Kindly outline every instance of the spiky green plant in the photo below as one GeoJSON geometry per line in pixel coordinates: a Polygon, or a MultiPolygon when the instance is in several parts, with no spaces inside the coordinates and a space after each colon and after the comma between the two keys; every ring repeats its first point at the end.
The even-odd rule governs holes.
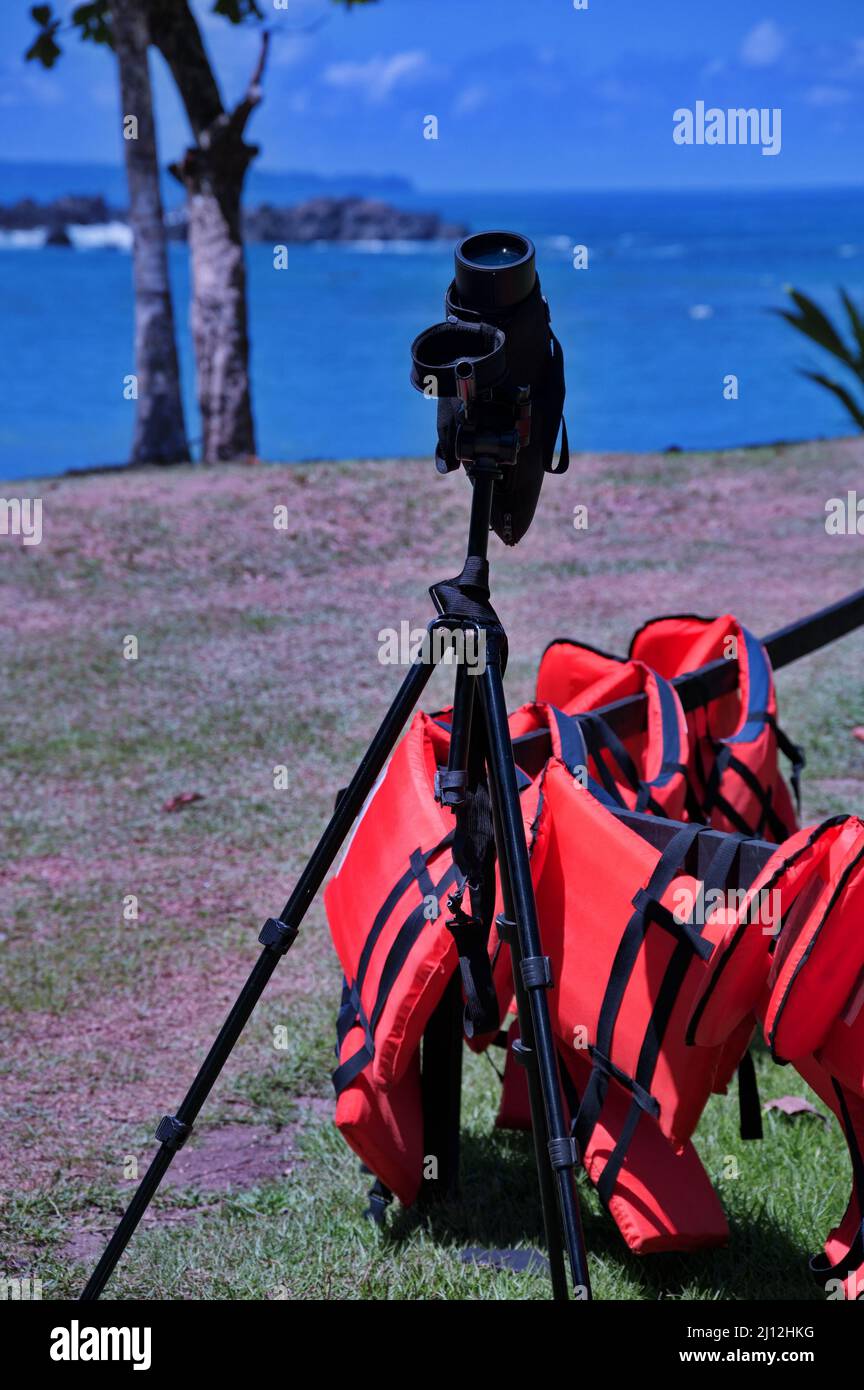
{"type": "MultiPolygon", "coordinates": [[[[864,318],[844,289],[838,291],[850,323],[852,335],[852,347],[848,345],[825,312],[809,297],[791,287],[786,289],[798,312],[780,308],[773,310],[799,331],[830,353],[844,365],[864,388],[864,318]]],[[[803,370],[801,374],[831,392],[844,406],[860,430],[864,431],[864,408],[843,384],[819,372],[803,370]]]]}

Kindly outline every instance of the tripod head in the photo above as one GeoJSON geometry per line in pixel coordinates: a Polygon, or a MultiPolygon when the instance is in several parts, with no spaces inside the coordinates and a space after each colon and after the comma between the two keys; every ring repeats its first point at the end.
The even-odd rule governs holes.
{"type": "Polygon", "coordinates": [[[412,343],[411,383],[420,393],[438,400],[436,466],[442,474],[464,466],[473,480],[478,471],[495,473],[490,526],[506,544],[515,545],[527,531],[534,516],[545,471],[563,473],[568,465],[566,429],[561,422],[565,389],[562,350],[550,327],[549,308],[536,273],[534,245],[528,238],[509,232],[486,232],[464,238],[455,248],[455,275],[445,295],[446,320],[422,332],[412,343]],[[558,429],[562,428],[562,445],[557,467],[553,462],[558,429]]]}

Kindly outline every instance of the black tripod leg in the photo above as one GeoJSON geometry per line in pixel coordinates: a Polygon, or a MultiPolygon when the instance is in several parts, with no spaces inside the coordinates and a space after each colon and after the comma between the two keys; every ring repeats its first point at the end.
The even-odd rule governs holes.
{"type": "Polygon", "coordinates": [[[419,661],[410,668],[398,692],[306,866],[279,919],[269,919],[258,938],[264,948],[175,1116],[163,1117],[155,1136],[162,1143],[80,1297],[83,1302],[97,1299],[125,1249],[177,1151],[187,1139],[196,1118],[279,961],[293,943],[304,915],[319,889],[346,836],[428,682],[434,666],[419,661]]]}
{"type": "Polygon", "coordinates": [[[424,1182],[421,1195],[426,1203],[454,1195],[459,1183],[461,1097],[463,1049],[462,1030],[463,1003],[460,976],[457,970],[451,979],[424,1032],[422,1048],[422,1090],[424,1133],[424,1161],[433,1156],[437,1165],[436,1176],[424,1182]]]}
{"type": "MultiPolygon", "coordinates": [[[[549,985],[548,961],[543,958],[527,848],[523,826],[500,665],[493,652],[487,655],[487,667],[479,681],[485,721],[489,763],[500,815],[504,853],[511,884],[518,942],[519,972],[529,1004],[528,1012],[545,1118],[549,1162],[555,1174],[562,1233],[574,1285],[584,1298],[592,1296],[574,1176],[577,1155],[575,1141],[569,1136],[564,1117],[556,1055],[545,988],[549,985]]],[[[544,1214],[547,1232],[552,1223],[552,1213],[544,1214]]],[[[540,1168],[541,1198],[544,1194],[542,1164],[540,1168]]],[[[526,1024],[520,1009],[520,1031],[526,1024]]]]}
{"type": "Polygon", "coordinates": [[[521,969],[521,946],[515,923],[513,894],[504,846],[500,809],[493,779],[492,784],[493,815],[505,919],[498,922],[499,937],[510,947],[514,987],[520,1024],[519,1061],[525,1067],[534,1147],[551,1280],[554,1299],[564,1301],[569,1299],[560,1222],[558,1218],[555,1179],[550,1160],[547,1127],[530,1006],[522,980],[521,969]]]}

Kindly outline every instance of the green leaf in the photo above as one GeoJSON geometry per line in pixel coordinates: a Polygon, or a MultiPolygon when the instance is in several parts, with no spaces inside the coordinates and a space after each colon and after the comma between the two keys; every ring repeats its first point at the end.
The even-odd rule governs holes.
{"type": "Polygon", "coordinates": [[[25,61],[39,61],[45,69],[52,68],[57,59],[61,54],[61,50],[53,38],[53,29],[41,32],[25,54],[25,61]]]}
{"type": "Polygon", "coordinates": [[[794,315],[789,311],[778,311],[798,330],[852,368],[856,368],[856,360],[825,313],[815,303],[802,293],[790,288],[788,292],[799,311],[799,315],[794,315]]]}
{"type": "Polygon", "coordinates": [[[263,20],[264,16],[256,0],[215,0],[213,7],[213,13],[225,17],[233,24],[238,25],[243,23],[248,19],[263,20]]]}
{"type": "Polygon", "coordinates": [[[802,375],[822,386],[833,394],[839,399],[860,429],[864,432],[864,411],[858,405],[848,390],[839,383],[830,379],[819,373],[808,371],[802,371],[802,375]]]}
{"type": "Polygon", "coordinates": [[[52,7],[49,3],[48,5],[35,5],[31,7],[30,13],[35,23],[41,27],[45,28],[51,23],[52,15],[52,7]]]}
{"type": "Polygon", "coordinates": [[[864,320],[845,289],[841,287],[838,291],[847,313],[859,351],[859,369],[864,367],[864,320]]]}
{"type": "Polygon", "coordinates": [[[81,41],[88,41],[113,47],[113,36],[111,31],[108,0],[90,0],[90,2],[77,5],[71,15],[71,24],[79,29],[81,41]]]}

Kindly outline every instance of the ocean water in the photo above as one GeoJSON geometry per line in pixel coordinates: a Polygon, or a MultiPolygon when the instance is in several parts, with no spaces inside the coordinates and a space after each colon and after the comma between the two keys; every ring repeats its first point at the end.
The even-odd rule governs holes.
{"type": "MultiPolygon", "coordinates": [[[[792,283],[839,313],[838,284],[864,302],[864,189],[826,192],[614,193],[536,195],[394,195],[393,202],[431,208],[472,228],[509,227],[531,236],[537,244],[539,272],[566,355],[568,428],[572,447],[605,450],[711,447],[848,434],[854,431],[840,404],[796,373],[801,366],[834,371],[831,361],[768,310],[785,304],[784,286],[792,283]],[[572,247],[588,245],[589,269],[573,269],[572,247]],[[724,400],[724,377],[738,376],[738,400],[724,400]]],[[[434,409],[408,386],[409,346],[416,333],[442,316],[442,297],[453,266],[449,244],[290,246],[287,270],[274,270],[272,247],[248,246],[253,389],[259,451],[267,460],[430,454],[434,443],[434,409]]],[[[0,344],[3,408],[0,418],[0,477],[15,478],[123,461],[130,441],[133,405],[123,399],[123,377],[133,371],[130,255],[96,236],[86,250],[0,246],[4,330],[0,344]]],[[[185,246],[174,245],[170,255],[190,437],[199,435],[188,328],[188,266],[185,246]]],[[[32,187],[33,196],[48,197],[70,189],[32,187]]],[[[72,191],[103,191],[92,184],[72,191]]]]}

